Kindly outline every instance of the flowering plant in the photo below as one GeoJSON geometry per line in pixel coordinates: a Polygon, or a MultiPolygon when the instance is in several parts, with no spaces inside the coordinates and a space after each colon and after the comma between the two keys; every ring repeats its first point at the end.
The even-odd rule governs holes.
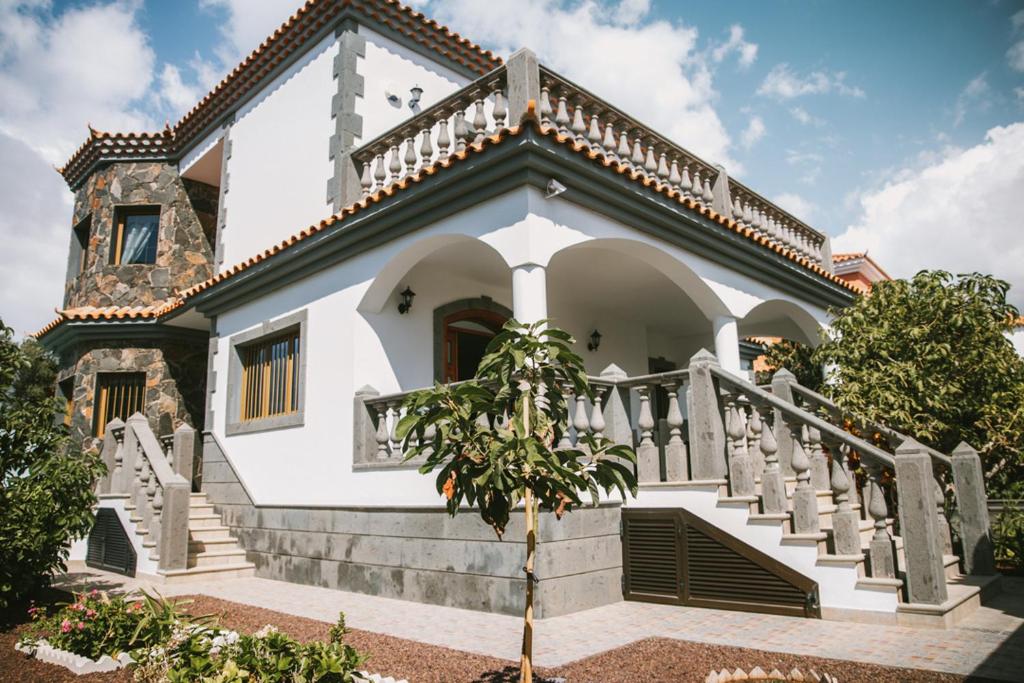
{"type": "Polygon", "coordinates": [[[136,648],[148,646],[166,639],[179,616],[173,603],[146,595],[141,599],[131,600],[94,590],[87,593],[76,594],[73,602],[57,606],[56,610],[33,606],[28,609],[32,621],[21,641],[23,645],[32,646],[45,639],[52,647],[93,659],[106,655],[113,657],[136,648]]]}

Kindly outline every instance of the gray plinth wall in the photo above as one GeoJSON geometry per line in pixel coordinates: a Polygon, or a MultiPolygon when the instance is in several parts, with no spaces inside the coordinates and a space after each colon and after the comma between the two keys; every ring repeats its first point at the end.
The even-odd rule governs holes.
{"type": "MultiPolygon", "coordinates": [[[[522,515],[514,515],[502,541],[470,509],[451,519],[443,508],[343,508],[254,506],[215,440],[205,436],[202,488],[256,566],[260,577],[422,602],[515,615],[522,614],[524,594],[525,534],[522,515]]],[[[620,512],[617,504],[571,511],[558,522],[551,513],[540,513],[537,575],[540,579],[535,610],[537,618],[557,616],[621,600],[622,555],[619,532],[620,512]]]]}

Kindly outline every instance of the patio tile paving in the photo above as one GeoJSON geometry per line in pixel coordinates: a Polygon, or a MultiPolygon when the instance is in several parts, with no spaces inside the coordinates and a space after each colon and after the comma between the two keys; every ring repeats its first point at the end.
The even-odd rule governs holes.
{"type": "MultiPolygon", "coordinates": [[[[976,674],[1013,681],[1024,681],[1024,579],[1005,579],[1004,592],[951,630],[928,630],[884,625],[858,624],[632,602],[623,602],[536,622],[535,659],[538,666],[557,666],[652,636],[894,666],[905,666],[961,674],[976,674]]],[[[360,629],[511,660],[518,659],[521,630],[521,618],[424,604],[256,578],[249,578],[155,587],[164,595],[201,594],[333,623],[339,611],[345,612],[348,625],[360,629]]],[[[63,587],[99,586],[127,590],[152,587],[123,577],[89,570],[59,578],[63,587]]]]}

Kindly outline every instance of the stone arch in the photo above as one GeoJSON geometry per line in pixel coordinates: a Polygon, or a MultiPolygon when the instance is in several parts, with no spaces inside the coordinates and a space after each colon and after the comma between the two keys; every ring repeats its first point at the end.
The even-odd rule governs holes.
{"type": "Polygon", "coordinates": [[[794,302],[783,299],[770,299],[755,306],[738,322],[740,337],[780,337],[807,344],[813,347],[820,344],[823,325],[808,311],[794,302]]]}

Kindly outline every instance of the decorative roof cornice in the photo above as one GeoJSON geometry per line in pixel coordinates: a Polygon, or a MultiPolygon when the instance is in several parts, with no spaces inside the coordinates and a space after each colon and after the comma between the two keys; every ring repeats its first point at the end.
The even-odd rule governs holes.
{"type": "Polygon", "coordinates": [[[475,44],[432,19],[393,0],[308,0],[174,125],[158,133],[114,133],[97,131],[91,128],[89,137],[64,166],[57,169],[72,189],[76,189],[96,164],[101,162],[164,159],[173,158],[215,124],[270,74],[301,50],[308,41],[348,14],[384,28],[421,47],[439,54],[453,64],[472,74],[483,75],[502,64],[501,58],[475,44]]]}

